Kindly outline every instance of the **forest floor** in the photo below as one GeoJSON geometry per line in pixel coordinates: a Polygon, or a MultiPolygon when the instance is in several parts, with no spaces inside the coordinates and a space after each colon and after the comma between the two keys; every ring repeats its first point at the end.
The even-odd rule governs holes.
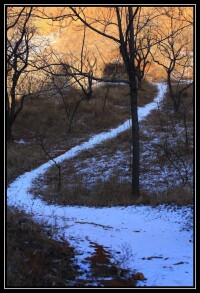
{"type": "MultiPolygon", "coordinates": [[[[15,194],[17,198],[15,204],[9,202],[9,193],[16,184],[15,178],[48,160],[38,143],[33,143],[29,136],[16,138],[14,145],[8,145],[8,181],[10,185],[8,191],[7,234],[8,243],[7,250],[7,287],[14,287],[103,287],[166,286],[193,286],[193,271],[192,252],[193,240],[192,235],[193,193],[192,152],[193,154],[192,120],[188,121],[187,130],[184,126],[184,120],[176,124],[176,118],[162,104],[162,116],[156,105],[144,120],[141,113],[140,131],[141,141],[141,177],[142,195],[136,204],[131,197],[130,184],[131,166],[130,125],[126,124],[127,129],[113,138],[94,145],[91,149],[86,148],[76,153],[74,157],[64,159],[65,155],[75,146],[87,144],[87,140],[93,140],[89,130],[84,136],[74,134],[69,137],[65,134],[66,139],[62,140],[62,144],[47,144],[48,151],[61,165],[61,184],[58,190],[58,171],[53,161],[47,162],[48,168],[28,184],[29,180],[25,180],[15,194]],[[23,190],[27,191],[27,187],[33,195],[29,204],[23,199],[23,190]],[[51,214],[46,214],[50,219],[40,217],[46,215],[44,206],[48,203],[52,207],[51,214]],[[171,236],[174,239],[170,256],[166,254],[166,249],[170,247],[171,236]],[[59,207],[63,210],[65,205],[66,220],[62,214],[62,225],[60,216],[59,207]],[[151,249],[147,249],[145,245],[147,237],[151,249]],[[19,154],[25,151],[24,162],[19,154]],[[34,218],[27,216],[27,210],[34,218]],[[33,220],[40,219],[37,225],[33,220]],[[110,207],[106,211],[101,207],[110,207]],[[146,270],[146,261],[150,267],[146,270]],[[163,235],[158,227],[163,227],[162,231],[163,235]],[[178,141],[179,137],[186,138],[178,141]],[[173,279],[174,274],[179,277],[173,279]],[[93,208],[82,207],[84,205],[93,208]],[[134,222],[139,223],[135,226],[134,222]]],[[[126,105],[121,105],[120,111],[124,111],[126,105]]],[[[128,119],[128,112],[123,116],[128,119]]],[[[117,117],[114,126],[119,121],[117,117]]],[[[104,127],[104,136],[107,131],[104,127]]]]}

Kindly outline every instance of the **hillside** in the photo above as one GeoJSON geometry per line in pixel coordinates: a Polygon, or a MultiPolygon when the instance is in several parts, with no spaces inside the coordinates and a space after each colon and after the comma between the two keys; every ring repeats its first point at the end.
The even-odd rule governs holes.
{"type": "MultiPolygon", "coordinates": [[[[159,206],[151,208],[150,204],[146,207],[142,205],[137,207],[134,205],[126,208],[125,206],[132,204],[123,183],[124,179],[120,178],[113,174],[112,159],[116,162],[120,162],[120,157],[113,157],[111,146],[106,140],[112,132],[98,134],[88,141],[79,142],[79,147],[72,148],[67,152],[57,157],[57,163],[63,161],[62,170],[62,182],[66,181],[65,177],[66,168],[64,158],[76,156],[70,163],[71,168],[78,163],[89,158],[89,153],[81,155],[80,150],[94,147],[91,154],[92,163],[85,160],[84,165],[91,166],[87,173],[91,179],[90,171],[95,170],[97,183],[102,192],[95,195],[95,186],[92,192],[95,196],[93,205],[105,205],[110,207],[105,209],[74,207],[69,207],[65,204],[91,205],[89,198],[93,194],[84,194],[76,178],[75,183],[68,177],[68,189],[70,183],[73,189],[73,197],[70,197],[70,202],[62,201],[70,195],[56,191],[57,181],[57,168],[51,170],[51,175],[44,173],[54,162],[50,161],[37,169],[24,174],[11,184],[8,190],[8,204],[24,210],[31,215],[36,222],[42,222],[43,228],[35,228],[35,224],[30,222],[27,217],[18,213],[16,217],[19,224],[15,229],[17,237],[17,230],[22,231],[35,231],[35,238],[33,248],[27,253],[26,246],[20,242],[19,259],[22,252],[26,254],[27,264],[32,265],[32,255],[38,255],[36,262],[41,267],[39,257],[42,252],[40,243],[45,243],[45,255],[60,246],[63,251],[70,249],[69,260],[66,260],[73,269],[73,273],[69,275],[63,271],[64,259],[62,255],[50,257],[52,264],[57,260],[62,266],[62,271],[53,265],[50,269],[51,272],[49,276],[47,267],[41,268],[41,282],[35,281],[35,268],[31,269],[25,279],[21,277],[22,282],[17,284],[42,287],[46,285],[55,287],[59,286],[80,287],[94,286],[101,287],[166,286],[192,286],[192,229],[192,207],[191,192],[187,193],[177,180],[177,186],[163,194],[157,188],[157,193],[151,194],[154,186],[150,185],[148,190],[137,204],[148,203],[159,206]],[[53,181],[43,183],[37,182],[37,189],[36,196],[29,194],[33,178],[38,178],[38,171],[40,179],[44,181],[42,174],[46,174],[47,178],[54,177],[53,181]],[[106,166],[106,162],[97,163],[98,154],[103,159],[101,144],[108,153],[106,160],[110,157],[110,163],[106,166]],[[168,245],[165,239],[173,238],[180,232],[179,241],[171,247],[172,251],[168,251],[168,245]],[[101,178],[99,172],[106,178],[101,168],[112,172],[108,176],[108,181],[97,182],[101,178]],[[141,243],[145,243],[145,239],[149,239],[150,246],[141,250],[141,243]],[[148,263],[153,260],[151,268],[146,270],[143,264],[146,259],[148,263]],[[59,242],[51,244],[46,238],[45,234],[59,242]],[[54,182],[55,187],[49,186],[50,190],[46,193],[44,187],[54,182]],[[133,242],[133,247],[130,243],[133,236],[131,231],[135,231],[134,235],[138,235],[133,242]],[[169,274],[175,270],[179,278],[175,279],[169,274]],[[157,205],[166,201],[170,206],[157,205]],[[123,207],[111,208],[112,204],[123,207]],[[155,232],[157,239],[158,246],[155,245],[155,232]],[[100,231],[108,234],[104,238],[100,231]],[[112,201],[109,200],[107,192],[109,192],[112,201]],[[179,203],[179,208],[171,203],[179,203]],[[136,246],[140,245],[139,255],[136,246]],[[114,246],[113,237],[117,240],[114,246]],[[186,203],[188,207],[180,207],[186,203]],[[165,233],[165,238],[159,233],[165,233]],[[68,248],[68,242],[73,248],[68,248]],[[160,278],[161,266],[163,271],[160,278]],[[163,227],[162,231],[156,227],[163,227]],[[124,188],[119,189],[122,183],[124,188]],[[62,193],[61,199],[57,196],[62,193]],[[150,225],[148,229],[148,221],[150,221],[150,225]],[[100,144],[97,149],[96,143],[100,144]],[[143,213],[144,219],[140,218],[143,213]],[[141,264],[138,259],[142,259],[141,264]],[[183,256],[187,255],[186,260],[183,256]]],[[[144,107],[139,110],[141,122],[144,116],[148,114],[150,110],[156,107],[156,103],[152,103],[152,107],[144,107]]],[[[109,142],[115,141],[116,146],[123,146],[119,142],[123,137],[114,138],[118,132],[114,132],[114,137],[109,142]]],[[[10,272],[17,276],[14,263],[9,260],[10,272]]],[[[16,141],[12,147],[17,144],[24,148],[29,148],[24,136],[22,145],[16,141]]],[[[87,178],[83,177],[82,183],[92,189],[92,182],[86,182],[87,178]]],[[[16,283],[12,274],[12,281],[8,273],[8,283],[11,287],[16,283]]],[[[127,123],[116,129],[125,131],[131,125],[127,123]]],[[[14,240],[13,235],[8,234],[13,245],[20,240],[14,240]]],[[[30,235],[26,239],[28,248],[32,242],[30,235]]],[[[155,114],[146,118],[146,121],[151,121],[155,114]]],[[[84,171],[83,165],[76,170],[84,171]]],[[[9,220],[8,229],[13,229],[9,220]]],[[[159,95],[163,97],[164,92],[160,90],[159,95]]],[[[9,215],[14,212],[9,209],[9,215]]],[[[126,153],[126,149],[119,151],[126,153]]],[[[8,249],[12,255],[12,248],[8,249]]],[[[114,170],[118,167],[115,163],[114,170]]],[[[155,168],[155,172],[159,171],[155,168]]]]}

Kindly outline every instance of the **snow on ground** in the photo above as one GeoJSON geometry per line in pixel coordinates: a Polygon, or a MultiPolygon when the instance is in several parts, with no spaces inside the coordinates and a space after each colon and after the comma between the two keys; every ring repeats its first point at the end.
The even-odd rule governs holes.
{"type": "MultiPolygon", "coordinates": [[[[182,155],[180,150],[177,150],[180,138],[184,139],[185,131],[184,127],[173,125],[173,131],[166,130],[163,132],[156,129],[160,126],[159,117],[157,123],[149,126],[148,119],[140,121],[140,133],[142,137],[141,142],[141,156],[140,183],[143,192],[159,193],[161,194],[172,188],[179,186],[185,183],[192,186],[193,174],[191,156],[182,155]],[[168,150],[173,149],[173,163],[168,160],[163,161],[164,156],[164,152],[159,146],[167,143],[168,142],[168,150]],[[159,156],[163,156],[161,160],[158,159],[159,156]],[[176,135],[174,138],[174,131],[176,135]]],[[[93,156],[90,151],[81,152],[79,156],[63,162],[64,171],[67,175],[67,188],[70,189],[70,187],[74,188],[74,176],[82,182],[85,188],[92,191],[96,183],[100,180],[104,182],[109,180],[116,175],[119,181],[131,183],[131,147],[124,147],[123,139],[121,142],[115,140],[116,146],[104,143],[103,143],[94,151],[93,149],[93,156]],[[73,171],[68,170],[73,166],[73,171]]],[[[45,181],[48,175],[43,178],[40,176],[40,183],[38,186],[38,190],[44,189],[45,181]]],[[[192,138],[192,135],[188,135],[188,138],[192,138]]],[[[162,86],[159,90],[163,90],[162,86]]]]}
{"type": "MultiPolygon", "coordinates": [[[[138,286],[149,286],[154,287],[167,286],[193,286],[193,242],[192,227],[188,225],[188,218],[191,218],[192,211],[192,207],[172,208],[164,206],[154,207],[140,206],[97,208],[70,206],[63,207],[56,205],[50,205],[38,198],[35,198],[29,191],[32,186],[33,180],[44,174],[54,162],[50,161],[35,169],[20,176],[7,188],[7,204],[10,206],[15,206],[33,215],[34,220],[45,222],[48,227],[56,228],[55,238],[67,239],[71,245],[75,247],[77,262],[80,266],[85,274],[85,278],[88,278],[90,270],[89,264],[85,258],[89,256],[94,252],[94,247],[90,244],[93,242],[103,246],[112,253],[113,261],[121,267],[128,268],[133,271],[141,271],[148,280],[138,282],[138,286]],[[123,260],[125,255],[129,256],[127,260],[123,260]]],[[[82,151],[92,148],[104,141],[115,137],[116,135],[130,127],[130,121],[127,121],[118,127],[107,132],[93,136],[89,141],[72,148],[64,154],[55,159],[59,163],[66,159],[74,157],[82,151]]],[[[155,102],[149,104],[144,107],[139,109],[139,120],[143,119],[153,109],[157,106],[157,102],[163,97],[166,90],[166,84],[160,83],[158,86],[159,92],[155,102]]]]}
{"type": "MultiPolygon", "coordinates": [[[[188,179],[187,183],[192,185],[193,175],[191,157],[181,157],[181,153],[177,151],[178,156],[174,157],[173,164],[170,161],[160,162],[157,157],[162,155],[163,151],[157,146],[167,140],[163,134],[164,133],[150,133],[145,130],[146,126],[141,123],[141,130],[143,138],[141,141],[141,160],[142,164],[140,172],[140,183],[143,191],[159,192],[163,192],[170,189],[170,187],[177,187],[184,183],[182,181],[188,179]]],[[[64,164],[67,171],[73,164],[73,172],[69,172],[68,177],[68,188],[70,188],[70,178],[71,175],[72,180],[75,174],[80,179],[88,189],[92,190],[98,180],[107,181],[113,176],[117,175],[119,180],[123,182],[131,182],[131,172],[130,168],[131,164],[131,149],[124,148],[123,142],[117,144],[111,155],[106,144],[102,144],[95,152],[93,150],[93,156],[89,156],[89,154],[84,152],[75,158],[73,158],[69,164],[67,160],[64,164]]],[[[40,183],[39,190],[44,184],[45,178],[40,178],[40,183]]],[[[177,146],[172,141],[170,145],[175,151],[177,146]]],[[[72,188],[74,186],[72,182],[72,188]]]]}
{"type": "Polygon", "coordinates": [[[27,142],[25,140],[21,139],[19,141],[15,140],[14,141],[15,143],[22,144],[26,144],[27,142]]]}

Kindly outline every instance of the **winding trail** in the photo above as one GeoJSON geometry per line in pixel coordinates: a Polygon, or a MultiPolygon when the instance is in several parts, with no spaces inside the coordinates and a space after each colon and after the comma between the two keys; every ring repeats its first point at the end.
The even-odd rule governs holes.
{"type": "MultiPolygon", "coordinates": [[[[49,226],[56,228],[55,239],[67,239],[71,246],[75,247],[77,255],[77,262],[85,273],[87,279],[89,271],[89,264],[84,260],[94,252],[94,247],[90,244],[93,242],[100,244],[109,249],[113,254],[113,260],[119,263],[123,253],[127,253],[129,247],[133,252],[134,256],[128,260],[129,264],[121,263],[121,266],[125,265],[143,272],[147,279],[141,286],[171,286],[192,286],[193,282],[193,246],[191,242],[191,231],[186,231],[182,229],[184,221],[191,212],[189,208],[184,208],[178,211],[161,207],[156,208],[140,206],[101,208],[93,208],[77,206],[69,206],[49,205],[43,200],[36,198],[29,192],[35,179],[46,172],[54,163],[50,161],[37,168],[18,177],[7,189],[7,205],[16,207],[23,210],[32,215],[34,220],[45,223],[49,226]],[[122,253],[114,256],[117,250],[122,253]],[[150,260],[147,257],[155,257],[150,260]],[[173,265],[177,263],[181,263],[181,265],[173,265]]],[[[120,133],[131,127],[131,121],[127,120],[116,128],[114,128],[109,131],[94,136],[89,140],[71,149],[54,160],[58,163],[74,157],[82,151],[93,148],[104,141],[115,137],[120,133]]],[[[144,107],[139,108],[138,115],[140,120],[144,119],[157,105],[163,98],[167,87],[165,83],[158,83],[158,93],[154,101],[144,107]]]]}
{"type": "MultiPolygon", "coordinates": [[[[42,174],[43,174],[55,163],[51,160],[39,167],[31,171],[27,172],[20,176],[8,187],[7,192],[7,204],[10,206],[15,206],[24,208],[37,205],[39,206],[44,205],[44,202],[38,199],[33,198],[33,197],[29,191],[32,185],[33,180],[34,180],[42,174]]],[[[122,124],[115,128],[114,128],[107,132],[105,132],[95,135],[89,140],[79,145],[72,148],[65,153],[61,155],[54,159],[58,164],[65,160],[70,159],[78,155],[82,151],[94,148],[97,145],[109,139],[115,138],[119,134],[125,131],[131,127],[131,120],[129,119],[122,124]]],[[[166,91],[167,85],[164,83],[158,83],[158,93],[154,101],[148,104],[143,107],[139,107],[138,112],[138,117],[139,121],[145,118],[149,114],[151,110],[155,109],[163,98],[166,91]]]]}

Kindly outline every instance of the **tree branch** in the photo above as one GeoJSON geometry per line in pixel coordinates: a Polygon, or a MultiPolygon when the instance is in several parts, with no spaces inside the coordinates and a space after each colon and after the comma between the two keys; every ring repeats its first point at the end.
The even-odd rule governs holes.
{"type": "Polygon", "coordinates": [[[95,28],[91,25],[79,15],[73,7],[70,7],[70,8],[81,22],[83,23],[88,27],[99,34],[103,36],[113,40],[118,43],[120,43],[120,40],[116,38],[101,31],[95,28]]]}

